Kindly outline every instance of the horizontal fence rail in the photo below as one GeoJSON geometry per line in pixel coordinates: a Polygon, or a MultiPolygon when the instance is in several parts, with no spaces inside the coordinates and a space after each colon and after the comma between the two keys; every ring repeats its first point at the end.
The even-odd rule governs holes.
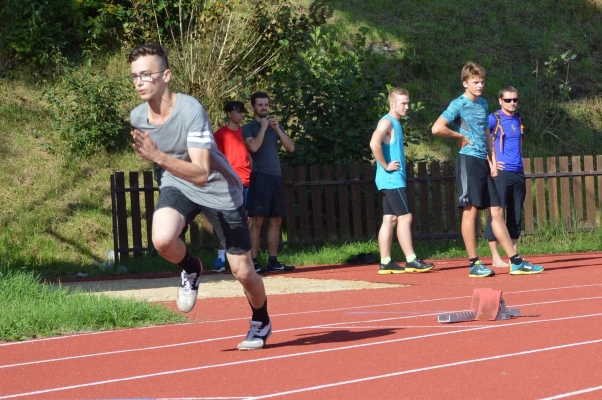
{"type": "MultiPolygon", "coordinates": [[[[374,183],[374,168],[372,164],[355,165],[283,167],[283,175],[286,197],[286,215],[283,219],[283,245],[315,245],[327,243],[368,240],[376,237],[382,218],[382,195],[378,192],[374,183]]],[[[579,229],[591,230],[600,227],[600,211],[602,207],[602,156],[567,157],[523,159],[527,186],[523,221],[525,234],[534,234],[537,228],[553,224],[563,224],[568,231],[579,229]]],[[[413,216],[413,239],[440,239],[460,237],[461,210],[457,208],[454,165],[450,162],[407,163],[407,192],[413,216]]],[[[152,249],[152,215],[159,190],[154,184],[151,171],[141,172],[129,172],[127,186],[124,172],[117,172],[111,175],[114,249],[116,259],[126,259],[131,255],[137,256],[152,249]]],[[[183,239],[193,247],[211,249],[219,243],[209,222],[202,215],[192,223],[183,239]]],[[[483,214],[477,222],[477,232],[481,232],[484,219],[483,214]]]]}

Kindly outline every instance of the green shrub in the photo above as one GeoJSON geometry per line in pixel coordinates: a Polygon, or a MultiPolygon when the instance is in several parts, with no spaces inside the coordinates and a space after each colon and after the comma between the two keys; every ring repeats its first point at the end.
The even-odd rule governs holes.
{"type": "Polygon", "coordinates": [[[370,68],[366,59],[368,50],[365,49],[365,30],[357,35],[352,46],[344,46],[318,27],[309,33],[308,40],[304,47],[289,46],[289,51],[295,55],[292,61],[282,61],[271,77],[272,86],[269,90],[275,95],[274,104],[277,113],[283,116],[283,125],[296,143],[296,152],[284,154],[284,162],[294,165],[345,164],[370,158],[369,140],[379,117],[386,112],[386,103],[384,99],[386,88],[385,78],[379,70],[370,68]]]}
{"type": "Polygon", "coordinates": [[[120,46],[123,35],[123,25],[121,21],[127,16],[127,10],[120,0],[43,0],[4,0],[4,5],[0,9],[0,61],[4,61],[5,67],[11,67],[18,62],[30,63],[38,70],[46,71],[53,66],[53,62],[57,55],[68,55],[79,59],[83,53],[92,49],[96,50],[115,49],[120,46]]]}
{"type": "Polygon", "coordinates": [[[111,152],[124,149],[129,141],[129,107],[124,106],[131,97],[132,93],[125,78],[115,77],[92,71],[91,67],[79,67],[64,75],[63,81],[48,92],[48,97],[55,107],[53,112],[56,132],[65,144],[68,152],[80,155],[90,155],[99,151],[106,151],[111,152]]]}

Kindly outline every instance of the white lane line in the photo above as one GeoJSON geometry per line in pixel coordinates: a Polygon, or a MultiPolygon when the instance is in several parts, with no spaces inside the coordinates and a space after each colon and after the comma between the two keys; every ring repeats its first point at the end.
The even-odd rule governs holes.
{"type": "Polygon", "coordinates": [[[553,396],[554,397],[549,397],[541,399],[542,400],[553,400],[565,398],[574,396],[582,394],[589,393],[600,390],[602,390],[602,386],[597,386],[599,387],[594,387],[580,390],[566,393],[553,396]]]}
{"type": "Polygon", "coordinates": [[[271,398],[284,396],[340,386],[347,385],[381,379],[422,372],[445,368],[453,367],[470,364],[495,360],[539,353],[558,350],[580,346],[602,343],[602,339],[572,343],[568,344],[543,348],[499,355],[495,356],[479,358],[444,364],[435,365],[427,367],[408,370],[356,379],[309,387],[254,397],[248,397],[250,400],[271,398]]]}
{"type": "Polygon", "coordinates": [[[488,329],[500,329],[522,325],[563,321],[602,316],[601,313],[576,316],[565,317],[542,320],[517,322],[513,324],[482,326],[460,330],[435,333],[396,339],[390,339],[381,341],[336,347],[281,355],[248,360],[244,360],[219,364],[206,365],[197,367],[159,372],[122,378],[118,378],[74,385],[8,395],[6,396],[0,396],[0,399],[4,399],[36,395],[101,385],[149,378],[203,370],[224,367],[234,366],[297,357],[355,349],[380,345],[389,345],[393,343],[403,342],[407,341],[455,334],[488,329]]]}
{"type": "MultiPolygon", "coordinates": [[[[207,324],[238,321],[243,320],[249,320],[249,316],[217,320],[161,325],[133,328],[119,329],[97,332],[90,332],[44,338],[34,339],[17,342],[0,343],[0,347],[21,345],[32,344],[36,344],[41,342],[59,340],[77,338],[84,336],[111,334],[139,330],[157,329],[161,328],[207,324]]],[[[472,296],[458,296],[452,297],[430,299],[398,302],[379,304],[328,309],[276,314],[271,314],[271,317],[294,316],[299,315],[341,311],[400,305],[453,300],[472,298],[472,296]]],[[[596,284],[578,285],[517,291],[504,292],[504,294],[517,294],[537,292],[542,292],[554,290],[575,289],[602,286],[602,283],[596,284]]]]}
{"type": "MultiPolygon", "coordinates": [[[[175,347],[225,340],[240,338],[242,335],[228,336],[162,345],[153,346],[88,354],[41,360],[32,361],[5,365],[0,365],[0,369],[26,366],[44,363],[57,362],[86,358],[104,356],[135,352],[156,350],[175,347]]],[[[336,323],[313,325],[276,330],[272,333],[280,333],[301,330],[330,328],[339,329],[360,329],[352,326],[356,324],[391,321],[432,316],[437,316],[445,311],[427,313],[423,314],[406,316],[356,321],[336,322],[336,323]]],[[[598,297],[570,299],[568,299],[550,301],[537,303],[521,304],[512,307],[528,306],[540,305],[597,299],[602,299],[602,295],[598,297]]],[[[448,325],[434,326],[440,328],[456,328],[461,326],[448,325]]],[[[470,326],[482,326],[473,324],[470,326]]],[[[371,329],[377,329],[375,326],[371,329]]]]}

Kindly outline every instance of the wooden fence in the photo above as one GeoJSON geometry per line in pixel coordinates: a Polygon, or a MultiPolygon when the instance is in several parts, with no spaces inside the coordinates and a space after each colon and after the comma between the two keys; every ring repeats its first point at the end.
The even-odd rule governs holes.
{"type": "MultiPolygon", "coordinates": [[[[283,244],[303,245],[365,240],[376,237],[382,217],[382,199],[374,184],[374,167],[370,164],[360,165],[283,168],[286,197],[286,216],[283,220],[283,244]]],[[[599,212],[602,208],[602,156],[569,157],[524,159],[527,193],[524,205],[524,234],[533,234],[539,226],[562,223],[569,231],[576,229],[594,229],[600,227],[599,212]]],[[[407,190],[413,217],[413,238],[417,240],[453,238],[460,237],[460,211],[457,207],[455,187],[455,171],[452,163],[435,161],[430,163],[422,162],[407,165],[407,190]]],[[[154,184],[151,172],[142,172],[143,183],[140,187],[140,172],[129,172],[127,186],[124,172],[115,172],[111,177],[114,247],[116,260],[127,258],[130,254],[139,255],[151,249],[152,214],[159,189],[154,184]]],[[[200,216],[200,221],[192,223],[185,239],[193,247],[214,248],[217,243],[210,224],[200,216]]]]}

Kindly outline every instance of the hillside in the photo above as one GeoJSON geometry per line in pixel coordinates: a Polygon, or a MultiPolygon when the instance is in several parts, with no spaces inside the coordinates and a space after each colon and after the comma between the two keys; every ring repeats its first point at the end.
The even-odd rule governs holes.
{"type": "MultiPolygon", "coordinates": [[[[334,9],[326,27],[344,42],[362,26],[369,28],[368,39],[375,54],[386,55],[382,66],[389,71],[391,84],[410,89],[413,102],[422,100],[426,105],[424,113],[416,118],[427,128],[449,101],[461,93],[460,69],[467,60],[479,62],[489,71],[485,96],[493,109],[496,104],[496,94],[501,85],[512,84],[520,90],[521,110],[525,117],[528,135],[525,144],[525,156],[602,154],[602,52],[602,0],[574,0],[492,1],[466,0],[462,2],[447,0],[403,0],[331,1],[334,9]]],[[[44,84],[26,73],[14,71],[0,79],[0,152],[3,158],[0,174],[3,184],[0,194],[0,254],[4,264],[35,269],[46,275],[62,275],[94,270],[94,263],[103,261],[106,248],[112,247],[111,206],[109,195],[109,174],[116,169],[126,171],[147,169],[148,165],[132,154],[102,154],[86,158],[74,158],[63,153],[52,135],[49,105],[43,96],[44,84]]],[[[422,144],[408,148],[409,158],[452,159],[456,151],[453,144],[427,136],[422,144]]],[[[117,75],[124,65],[122,53],[111,58],[111,67],[98,72],[117,75]]],[[[293,1],[297,10],[306,10],[309,0],[293,1]]]]}

